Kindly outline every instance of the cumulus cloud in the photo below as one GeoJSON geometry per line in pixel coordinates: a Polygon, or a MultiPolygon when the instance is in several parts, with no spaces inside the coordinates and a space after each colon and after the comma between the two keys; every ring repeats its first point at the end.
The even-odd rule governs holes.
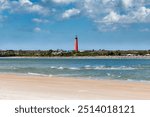
{"type": "Polygon", "coordinates": [[[147,5],[147,0],[84,0],[80,6],[80,7],[86,16],[90,18],[95,22],[98,24],[98,28],[104,30],[104,28],[112,29],[110,28],[111,26],[113,30],[114,29],[118,29],[117,28],[125,25],[129,25],[132,23],[150,23],[150,9],[147,5]]]}
{"type": "Polygon", "coordinates": [[[29,0],[20,0],[16,1],[12,0],[0,0],[0,10],[2,11],[7,10],[13,13],[18,12],[24,12],[33,13],[37,13],[43,15],[48,15],[50,12],[51,11],[47,8],[46,8],[39,4],[33,3],[29,0]]]}
{"type": "Polygon", "coordinates": [[[41,28],[37,27],[35,27],[34,30],[34,32],[41,32],[41,28]]]}
{"type": "Polygon", "coordinates": [[[44,15],[48,15],[50,11],[47,9],[39,5],[33,5],[26,7],[25,10],[30,12],[34,12],[44,15]]]}
{"type": "Polygon", "coordinates": [[[150,9],[145,7],[141,7],[137,9],[138,10],[128,12],[125,14],[123,14],[112,11],[104,17],[101,18],[103,19],[99,19],[99,22],[107,24],[117,24],[115,23],[120,24],[124,24],[139,23],[149,23],[150,21],[150,9]]]}
{"type": "Polygon", "coordinates": [[[80,12],[80,10],[78,9],[73,8],[68,10],[67,10],[62,14],[62,18],[65,19],[67,19],[71,17],[79,14],[80,12]]]}
{"type": "Polygon", "coordinates": [[[0,0],[0,11],[2,11],[10,8],[10,6],[8,0],[0,0]]]}
{"type": "Polygon", "coordinates": [[[127,8],[132,7],[133,4],[133,0],[122,0],[122,3],[126,9],[127,8]]]}
{"type": "Polygon", "coordinates": [[[49,9],[46,8],[38,4],[34,4],[29,0],[19,0],[19,2],[15,3],[19,6],[15,8],[17,9],[16,10],[20,11],[24,10],[24,11],[32,13],[36,13],[44,15],[48,15],[50,13],[49,9]]]}
{"type": "Polygon", "coordinates": [[[69,4],[74,2],[78,0],[51,0],[55,3],[62,4],[69,4]]]}
{"type": "MultiPolygon", "coordinates": [[[[36,13],[40,15],[49,16],[50,13],[51,17],[56,18],[60,17],[64,19],[68,19],[79,14],[91,19],[91,21],[97,24],[99,30],[105,30],[109,29],[114,30],[118,28],[123,27],[126,25],[130,26],[130,24],[135,23],[150,23],[150,0],[42,0],[39,2],[34,2],[31,0],[0,0],[0,10],[1,12],[5,10],[6,10],[13,13],[19,12],[24,13],[22,12],[31,13],[36,13]],[[56,4],[62,4],[60,5],[54,5],[56,4]],[[64,7],[61,6],[64,5],[64,7]],[[69,4],[72,3],[71,5],[69,4]]],[[[41,19],[34,19],[31,21],[38,23],[48,22],[41,19]]]]}
{"type": "Polygon", "coordinates": [[[19,0],[20,4],[23,5],[27,4],[28,5],[33,5],[33,3],[29,0],[19,0]]]}
{"type": "Polygon", "coordinates": [[[33,17],[32,21],[38,23],[47,23],[50,22],[46,19],[34,18],[33,17]]]}
{"type": "Polygon", "coordinates": [[[116,13],[117,12],[112,11],[100,21],[103,23],[105,23],[110,24],[119,22],[119,21],[121,17],[121,16],[116,13]]]}
{"type": "Polygon", "coordinates": [[[42,2],[47,3],[52,3],[57,4],[66,5],[77,2],[79,0],[42,0],[42,2]]]}

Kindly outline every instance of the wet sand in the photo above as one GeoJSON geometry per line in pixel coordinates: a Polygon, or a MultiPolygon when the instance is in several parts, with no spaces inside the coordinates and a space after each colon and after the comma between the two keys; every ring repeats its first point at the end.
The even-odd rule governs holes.
{"type": "Polygon", "coordinates": [[[97,100],[106,99],[124,99],[137,99],[135,100],[142,99],[150,99],[150,83],[142,82],[132,82],[126,81],[106,80],[92,80],[72,78],[59,78],[55,77],[37,76],[32,76],[17,74],[0,74],[0,99],[3,100],[11,100],[9,99],[16,100],[25,100],[32,99],[36,100],[37,99],[46,100],[51,99],[55,100],[59,99],[63,100],[65,99],[69,100],[76,99],[76,100],[81,99],[93,99],[91,100],[99,99],[97,100]]]}

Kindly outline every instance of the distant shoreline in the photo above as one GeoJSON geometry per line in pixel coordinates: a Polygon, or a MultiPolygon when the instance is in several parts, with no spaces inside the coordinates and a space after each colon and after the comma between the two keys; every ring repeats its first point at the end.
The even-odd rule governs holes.
{"type": "Polygon", "coordinates": [[[71,51],[63,50],[0,50],[0,57],[45,57],[50,58],[48,57],[55,58],[63,58],[61,57],[68,58],[99,58],[130,58],[150,58],[150,50],[91,50],[79,51],[69,50],[71,51]]]}
{"type": "Polygon", "coordinates": [[[8,57],[0,57],[1,58],[49,58],[56,59],[54,58],[59,59],[72,59],[70,58],[75,59],[150,59],[150,56],[71,56],[65,57],[61,56],[63,57],[59,56],[50,57],[42,56],[10,56],[8,57]]]}

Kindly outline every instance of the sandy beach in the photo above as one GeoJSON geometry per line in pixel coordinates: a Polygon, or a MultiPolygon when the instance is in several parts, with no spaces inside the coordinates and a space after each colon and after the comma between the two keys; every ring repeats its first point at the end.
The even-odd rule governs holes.
{"type": "Polygon", "coordinates": [[[134,82],[125,81],[107,80],[89,80],[70,78],[60,78],[52,77],[36,76],[32,76],[16,74],[0,74],[0,98],[1,100],[14,99],[12,100],[21,99],[50,99],[70,99],[68,100],[77,99],[124,99],[150,99],[150,83],[134,82]]]}

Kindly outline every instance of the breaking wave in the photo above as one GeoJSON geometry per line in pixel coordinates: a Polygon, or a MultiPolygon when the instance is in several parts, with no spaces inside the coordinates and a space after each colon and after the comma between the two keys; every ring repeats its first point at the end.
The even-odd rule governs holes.
{"type": "Polygon", "coordinates": [[[68,67],[56,66],[52,66],[49,68],[54,69],[63,70],[65,69],[68,70],[66,69],[71,70],[131,70],[140,69],[135,67],[120,66],[115,67],[113,66],[93,66],[87,65],[83,67],[68,67]]]}

